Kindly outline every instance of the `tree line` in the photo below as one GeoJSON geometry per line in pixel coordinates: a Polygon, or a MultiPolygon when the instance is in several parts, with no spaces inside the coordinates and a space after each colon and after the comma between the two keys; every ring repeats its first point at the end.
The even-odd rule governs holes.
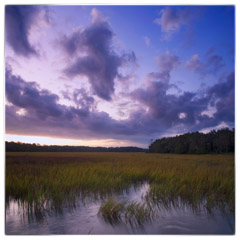
{"type": "Polygon", "coordinates": [[[154,142],[150,144],[148,152],[151,153],[165,153],[188,154],[196,154],[219,153],[230,153],[234,152],[234,147],[235,143],[234,139],[235,133],[235,129],[229,130],[228,128],[224,128],[217,131],[213,130],[206,134],[198,132],[187,133],[182,135],[180,135],[173,137],[166,137],[159,139],[155,140],[154,142]]]}
{"type": "Polygon", "coordinates": [[[12,142],[5,141],[6,147],[6,152],[145,152],[148,150],[146,149],[131,146],[127,147],[99,147],[79,146],[69,146],[49,145],[31,144],[19,142],[15,142],[11,141],[12,142]]]}

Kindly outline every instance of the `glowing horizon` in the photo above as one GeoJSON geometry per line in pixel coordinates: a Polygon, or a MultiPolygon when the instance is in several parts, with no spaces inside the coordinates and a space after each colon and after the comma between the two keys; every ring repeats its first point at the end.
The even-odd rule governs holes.
{"type": "Polygon", "coordinates": [[[101,147],[124,147],[131,146],[143,148],[146,148],[146,145],[142,144],[134,145],[134,142],[119,141],[113,140],[115,139],[94,140],[85,140],[67,139],[51,137],[36,136],[32,136],[16,135],[6,134],[5,137],[5,141],[12,142],[10,141],[17,142],[28,143],[32,144],[49,145],[57,145],[62,146],[66,145],[73,146],[80,146],[101,147]]]}

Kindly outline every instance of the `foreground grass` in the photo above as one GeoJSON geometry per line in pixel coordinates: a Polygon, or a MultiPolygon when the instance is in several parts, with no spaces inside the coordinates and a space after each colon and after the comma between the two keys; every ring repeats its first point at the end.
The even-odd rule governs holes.
{"type": "Polygon", "coordinates": [[[135,223],[141,224],[146,221],[151,221],[155,214],[155,212],[151,205],[148,204],[144,202],[144,203],[137,202],[133,201],[134,202],[129,203],[126,201],[118,202],[114,199],[110,199],[104,203],[103,204],[100,208],[98,214],[99,215],[103,216],[104,220],[107,222],[111,223],[112,225],[116,223],[121,222],[123,221],[122,217],[123,218],[128,222],[132,224],[135,223]]]}
{"type": "Polygon", "coordinates": [[[136,186],[147,181],[150,185],[150,189],[146,196],[146,204],[130,203],[120,203],[108,201],[104,203],[99,212],[103,217],[110,216],[114,219],[116,219],[123,215],[128,218],[144,219],[150,215],[152,206],[167,207],[178,204],[179,200],[195,208],[204,200],[206,209],[217,207],[228,208],[234,212],[234,155],[186,155],[164,154],[126,153],[6,153],[6,202],[8,203],[11,198],[22,203],[27,209],[41,215],[43,210],[50,210],[61,211],[63,206],[74,207],[80,197],[83,199],[87,197],[105,199],[113,193],[119,193],[127,189],[132,185],[136,186]]]}

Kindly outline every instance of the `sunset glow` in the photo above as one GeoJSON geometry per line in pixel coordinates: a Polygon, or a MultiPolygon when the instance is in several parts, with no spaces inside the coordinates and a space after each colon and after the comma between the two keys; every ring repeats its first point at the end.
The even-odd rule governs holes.
{"type": "MultiPolygon", "coordinates": [[[[12,135],[6,134],[5,139],[6,141],[11,142],[11,141],[18,142],[28,143],[32,144],[49,145],[62,145],[81,146],[100,147],[98,146],[105,147],[120,147],[131,146],[135,144],[134,142],[122,141],[112,139],[96,140],[78,140],[70,139],[58,138],[50,137],[32,136],[16,135],[12,135]]],[[[145,144],[138,144],[139,147],[145,147],[145,144]]]]}

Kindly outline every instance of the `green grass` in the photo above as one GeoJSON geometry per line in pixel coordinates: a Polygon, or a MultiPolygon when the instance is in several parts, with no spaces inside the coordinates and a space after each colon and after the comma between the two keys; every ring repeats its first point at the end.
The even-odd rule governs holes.
{"type": "Polygon", "coordinates": [[[151,220],[154,216],[155,213],[151,205],[148,204],[144,202],[143,203],[137,202],[134,201],[129,203],[126,201],[118,202],[111,198],[109,200],[103,203],[99,210],[98,215],[101,215],[104,219],[106,221],[110,223],[110,224],[114,224],[120,222],[125,221],[125,222],[142,224],[143,222],[151,220]]]}
{"type": "Polygon", "coordinates": [[[230,154],[214,155],[187,155],[165,154],[125,153],[6,153],[6,204],[11,199],[17,200],[27,206],[28,211],[36,212],[39,214],[45,210],[60,212],[63,206],[75,207],[79,198],[85,199],[90,198],[102,199],[103,203],[100,214],[114,218],[118,218],[123,215],[128,219],[132,218],[141,219],[150,215],[148,208],[150,206],[168,207],[178,203],[179,197],[182,202],[196,208],[202,201],[206,202],[206,208],[209,209],[216,207],[228,208],[234,212],[234,201],[235,197],[234,188],[234,155],[230,154]],[[144,182],[150,183],[150,189],[146,197],[146,201],[145,205],[136,203],[119,203],[107,201],[107,208],[105,200],[113,193],[120,193],[133,185],[137,186],[144,182]],[[110,213],[107,209],[111,209],[110,213]]]}
{"type": "Polygon", "coordinates": [[[112,224],[118,222],[122,220],[122,215],[125,211],[127,202],[126,201],[118,202],[112,198],[110,199],[104,203],[102,205],[99,210],[98,215],[100,215],[107,221],[112,224]]]}

